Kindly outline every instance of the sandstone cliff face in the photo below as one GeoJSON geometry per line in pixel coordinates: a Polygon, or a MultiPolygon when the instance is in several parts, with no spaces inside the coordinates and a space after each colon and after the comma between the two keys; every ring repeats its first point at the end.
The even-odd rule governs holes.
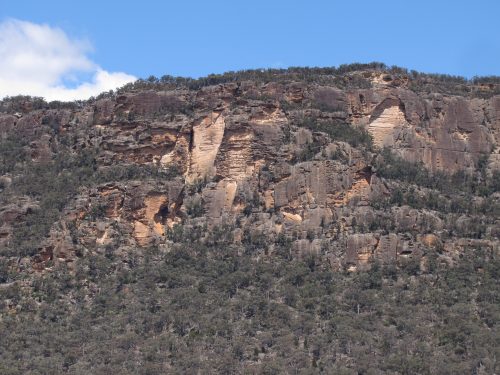
{"type": "Polygon", "coordinates": [[[406,159],[414,161],[421,161],[430,169],[437,170],[456,171],[460,169],[474,169],[480,155],[487,155],[493,164],[496,160],[499,152],[494,149],[498,142],[499,119],[489,114],[498,112],[498,99],[494,98],[488,100],[480,99],[467,100],[460,97],[448,97],[438,94],[430,94],[426,97],[422,97],[404,88],[394,88],[374,91],[350,93],[349,98],[354,124],[367,127],[374,139],[375,144],[380,147],[389,147],[395,150],[406,159]]]}
{"type": "MultiPolygon", "coordinates": [[[[99,251],[112,245],[124,251],[135,247],[168,246],[172,239],[168,234],[178,225],[187,228],[203,228],[202,239],[214,228],[223,225],[236,243],[260,236],[266,238],[272,254],[274,242],[283,237],[291,239],[290,247],[295,256],[313,253],[323,255],[334,266],[353,270],[365,267],[373,258],[386,263],[402,257],[423,257],[432,252],[453,255],[466,246],[485,246],[498,251],[497,219],[484,219],[487,239],[464,239],[450,229],[453,218],[440,212],[406,206],[378,207],[376,203],[390,196],[394,188],[378,175],[372,163],[384,146],[409,162],[421,162],[431,171],[457,172],[463,170],[473,175],[481,162],[489,176],[500,168],[500,97],[481,99],[438,94],[418,94],[409,89],[408,82],[371,74],[372,87],[368,89],[346,89],[316,84],[239,82],[206,87],[197,91],[185,89],[130,91],[71,110],[37,110],[17,116],[0,114],[0,138],[14,133],[34,140],[24,147],[35,163],[51,160],[64,135],[73,153],[96,149],[97,169],[120,166],[144,166],[177,171],[176,177],[128,179],[83,187],[65,208],[34,260],[40,270],[49,260],[69,262],[88,251],[99,251]],[[367,130],[373,136],[374,150],[363,149],[300,126],[304,117],[331,124],[341,121],[355,128],[367,130]],[[389,219],[391,226],[382,226],[389,219]]],[[[12,223],[32,206],[21,201],[0,207],[0,241],[7,243],[12,231],[12,223]]]]}

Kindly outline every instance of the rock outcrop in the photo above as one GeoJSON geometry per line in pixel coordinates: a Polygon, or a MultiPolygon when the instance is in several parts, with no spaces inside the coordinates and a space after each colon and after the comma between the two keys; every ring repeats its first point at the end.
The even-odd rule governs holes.
{"type": "MultiPolygon", "coordinates": [[[[62,148],[76,155],[94,149],[96,171],[135,167],[176,172],[167,177],[142,175],[139,179],[121,174],[120,180],[92,183],[82,187],[66,206],[34,259],[41,270],[48,260],[71,262],[74,257],[106,247],[125,249],[171,244],[170,232],[177,226],[206,228],[197,240],[204,241],[211,229],[223,224],[236,243],[263,235],[270,248],[282,237],[290,238],[292,251],[299,256],[310,253],[323,255],[334,265],[352,270],[366,268],[374,260],[389,262],[402,257],[421,257],[432,252],[451,255],[477,241],[493,249],[498,249],[497,218],[483,218],[485,238],[463,239],[457,229],[468,220],[479,220],[467,213],[462,221],[456,221],[446,212],[395,204],[387,208],[379,205],[395,191],[377,171],[373,164],[383,147],[409,162],[419,162],[432,172],[475,174],[481,167],[485,176],[493,176],[500,167],[500,96],[486,99],[412,91],[409,77],[369,74],[370,88],[343,88],[325,84],[297,82],[258,82],[246,81],[208,86],[195,91],[186,88],[129,90],[73,109],[41,109],[18,115],[0,114],[0,138],[5,139],[14,134],[30,140],[23,146],[33,163],[48,163],[62,148]],[[340,122],[372,135],[374,147],[351,145],[328,134],[304,127],[304,119],[333,126],[340,122]]],[[[14,197],[18,201],[0,206],[0,243],[7,247],[12,234],[14,222],[36,208],[36,202],[14,197]]]]}

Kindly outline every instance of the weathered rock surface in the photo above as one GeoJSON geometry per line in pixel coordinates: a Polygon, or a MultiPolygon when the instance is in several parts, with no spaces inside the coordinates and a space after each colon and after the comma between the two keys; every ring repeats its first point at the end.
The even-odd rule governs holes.
{"type": "Polygon", "coordinates": [[[33,200],[27,197],[19,197],[12,203],[0,206],[0,245],[6,245],[10,242],[15,225],[21,223],[25,216],[40,208],[33,200]]]}
{"type": "MultiPolygon", "coordinates": [[[[385,210],[376,207],[374,203],[391,195],[391,189],[373,168],[372,162],[379,149],[387,147],[407,161],[421,162],[431,171],[455,172],[463,170],[472,174],[483,162],[489,175],[500,168],[500,96],[485,99],[446,95],[438,93],[422,94],[410,90],[407,79],[373,75],[371,89],[341,89],[337,87],[299,82],[281,83],[258,83],[246,81],[205,87],[197,91],[185,89],[132,91],[99,100],[81,108],[70,110],[36,110],[22,115],[0,114],[0,138],[13,133],[33,140],[26,146],[33,160],[40,163],[50,161],[64,137],[68,137],[71,150],[77,154],[86,149],[97,149],[97,167],[134,165],[176,170],[180,174],[176,178],[115,181],[84,187],[64,210],[61,220],[54,225],[36,260],[41,265],[48,260],[71,261],[74,257],[112,245],[121,248],[143,247],[170,243],[168,232],[178,224],[188,227],[202,223],[208,230],[225,224],[236,242],[262,235],[271,246],[281,235],[290,238],[294,255],[325,254],[334,265],[354,270],[365,267],[374,259],[387,263],[401,257],[422,256],[436,250],[456,253],[476,239],[461,239],[449,229],[450,219],[436,211],[395,205],[385,210]],[[375,151],[365,151],[298,125],[303,118],[312,118],[316,121],[343,121],[354,127],[366,129],[373,137],[375,151]],[[296,160],[308,150],[307,160],[296,160]]],[[[0,207],[0,241],[5,244],[11,236],[12,223],[37,206],[34,202],[20,201],[0,207]]],[[[498,249],[496,223],[486,224],[488,236],[483,245],[498,249]]],[[[473,217],[466,215],[455,223],[457,228],[467,227],[473,217]]]]}

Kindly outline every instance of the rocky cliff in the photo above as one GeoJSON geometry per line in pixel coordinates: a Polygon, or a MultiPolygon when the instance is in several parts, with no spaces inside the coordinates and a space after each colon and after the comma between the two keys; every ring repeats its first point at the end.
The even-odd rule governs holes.
{"type": "Polygon", "coordinates": [[[498,353],[500,208],[500,85],[497,77],[468,80],[454,77],[427,75],[374,65],[333,68],[238,72],[195,80],[167,77],[137,82],[85,102],[59,103],[21,96],[0,101],[0,374],[285,374],[499,374],[498,353]]]}
{"type": "MultiPolygon", "coordinates": [[[[212,241],[217,227],[235,244],[255,243],[256,251],[271,256],[278,242],[287,239],[292,257],[312,253],[320,255],[333,267],[353,270],[365,267],[373,260],[387,262],[410,257],[420,259],[423,268],[427,254],[436,252],[449,262],[467,247],[479,246],[498,252],[498,172],[500,168],[500,95],[494,95],[496,85],[486,86],[492,95],[479,95],[467,83],[465,93],[428,92],[420,88],[425,79],[398,72],[368,70],[349,72],[340,76],[314,73],[322,79],[300,79],[295,75],[280,75],[280,79],[238,80],[193,89],[188,86],[143,81],[89,102],[33,109],[33,100],[5,101],[0,119],[0,137],[4,140],[3,203],[0,212],[0,242],[5,249],[24,241],[16,233],[31,213],[48,208],[38,207],[37,197],[26,188],[21,196],[17,188],[26,170],[21,164],[46,165],[58,157],[78,159],[91,157],[92,171],[65,200],[49,229],[18,263],[41,270],[54,262],[71,262],[87,253],[110,248],[119,253],[138,247],[158,246],[168,248],[178,235],[191,237],[191,241],[212,241]],[[21,138],[19,151],[25,159],[9,161],[8,144],[15,138],[21,138]],[[427,177],[423,180],[404,178],[410,168],[427,177]]],[[[56,175],[63,178],[64,166],[56,175]]]]}

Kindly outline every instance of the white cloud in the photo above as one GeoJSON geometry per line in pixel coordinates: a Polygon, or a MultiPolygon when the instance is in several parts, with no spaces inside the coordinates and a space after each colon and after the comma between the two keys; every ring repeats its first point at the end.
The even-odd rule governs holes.
{"type": "Polygon", "coordinates": [[[121,86],[136,79],[136,77],[120,72],[109,72],[104,70],[87,56],[93,48],[88,41],[69,38],[63,30],[44,24],[39,24],[13,19],[0,23],[0,98],[16,95],[25,95],[40,96],[50,100],[59,100],[68,101],[88,98],[121,86]],[[86,80],[79,79],[81,76],[90,77],[86,80]]]}

